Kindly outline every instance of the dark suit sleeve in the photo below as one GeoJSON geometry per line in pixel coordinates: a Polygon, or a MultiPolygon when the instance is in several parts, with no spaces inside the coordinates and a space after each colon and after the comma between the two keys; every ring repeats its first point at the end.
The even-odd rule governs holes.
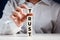
{"type": "Polygon", "coordinates": [[[3,12],[2,12],[4,8],[6,3],[7,3],[8,0],[0,0],[0,20],[2,18],[3,12]]]}
{"type": "Polygon", "coordinates": [[[52,1],[56,1],[55,2],[60,4],[60,0],[54,0],[52,1]]]}

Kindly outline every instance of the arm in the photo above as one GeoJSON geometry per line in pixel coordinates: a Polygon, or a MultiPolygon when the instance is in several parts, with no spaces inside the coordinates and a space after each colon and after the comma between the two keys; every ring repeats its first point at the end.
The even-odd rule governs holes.
{"type": "Polygon", "coordinates": [[[60,33],[60,6],[59,9],[56,21],[54,29],[54,33],[60,33]]]}
{"type": "MultiPolygon", "coordinates": [[[[12,34],[11,31],[10,27],[4,26],[5,22],[7,22],[7,21],[12,21],[10,20],[10,15],[12,15],[12,11],[14,10],[14,8],[10,1],[7,2],[7,4],[5,6],[4,10],[3,10],[3,15],[1,21],[0,22],[1,22],[1,27],[0,28],[1,28],[1,34],[12,34]],[[3,28],[4,28],[4,31],[3,28]],[[9,30],[8,29],[9,29],[9,30]],[[8,31],[7,31],[8,30],[8,31]],[[10,31],[10,32],[9,32],[10,31]],[[4,32],[4,33],[3,33],[4,32]]],[[[8,26],[12,26],[12,24],[8,26]]],[[[14,23],[13,24],[14,25],[14,23]]]]}
{"type": "MultiPolygon", "coordinates": [[[[3,15],[3,18],[1,19],[8,21],[9,20],[11,21],[9,18],[11,16],[16,25],[18,26],[19,25],[20,28],[20,24],[19,23],[20,21],[24,21],[25,17],[27,18],[28,15],[27,16],[24,16],[24,14],[21,15],[24,16],[22,20],[19,20],[20,18],[18,18],[19,16],[14,14],[16,14],[16,12],[18,12],[20,10],[20,8],[19,9],[17,8],[18,11],[15,11],[12,13],[13,10],[14,10],[14,8],[10,1],[9,0],[5,7],[3,11],[4,15],[3,15]],[[18,19],[17,19],[17,23],[12,16],[14,16],[15,17],[16,16],[18,19]],[[11,15],[11,14],[13,14],[11,15]],[[5,17],[5,16],[7,16],[5,17]]],[[[24,29],[22,28],[22,30],[25,30],[26,29],[26,26],[23,26],[24,27],[24,29]]],[[[13,27],[14,29],[16,28],[13,27]]],[[[20,11],[21,12],[21,11],[20,11]]],[[[18,14],[18,13],[17,13],[18,14]]],[[[30,14],[31,15],[31,14],[30,14]]],[[[23,22],[22,23],[23,23],[23,22]]],[[[12,26],[12,25],[11,25],[12,26]]],[[[6,28],[7,29],[7,28],[6,28]]],[[[11,30],[11,29],[10,29],[11,30]]],[[[9,33],[8,34],[9,34],[9,33]]]]}
{"type": "Polygon", "coordinates": [[[8,31],[10,31],[10,27],[9,29],[5,24],[5,23],[8,19],[7,18],[7,13],[11,12],[6,10],[9,10],[6,8],[9,8],[9,0],[5,6],[4,10],[3,11],[3,15],[0,21],[0,34],[10,34],[12,33],[8,31]]]}

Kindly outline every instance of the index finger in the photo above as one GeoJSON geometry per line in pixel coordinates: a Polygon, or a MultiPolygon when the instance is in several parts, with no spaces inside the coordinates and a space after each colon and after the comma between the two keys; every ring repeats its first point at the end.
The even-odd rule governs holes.
{"type": "Polygon", "coordinates": [[[28,6],[24,4],[20,5],[21,8],[28,9],[28,6]]]}

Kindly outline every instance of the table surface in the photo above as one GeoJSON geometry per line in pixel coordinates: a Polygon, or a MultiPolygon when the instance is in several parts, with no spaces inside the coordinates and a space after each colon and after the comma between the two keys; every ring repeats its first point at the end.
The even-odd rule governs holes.
{"type": "Polygon", "coordinates": [[[25,34],[17,34],[15,35],[0,35],[0,40],[9,40],[7,39],[12,40],[41,40],[39,39],[44,40],[60,40],[60,34],[37,34],[30,36],[32,37],[27,37],[27,35],[25,34]]]}

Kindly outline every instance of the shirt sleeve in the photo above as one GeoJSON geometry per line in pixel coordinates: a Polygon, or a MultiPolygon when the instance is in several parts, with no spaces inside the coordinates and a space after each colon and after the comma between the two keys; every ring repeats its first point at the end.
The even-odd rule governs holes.
{"type": "Polygon", "coordinates": [[[59,7],[58,17],[57,15],[56,23],[54,29],[54,33],[60,33],[60,9],[59,7]]]}
{"type": "Polygon", "coordinates": [[[3,11],[3,15],[0,21],[0,34],[11,34],[11,30],[9,26],[8,28],[6,24],[5,26],[5,22],[10,19],[8,19],[8,18],[12,12],[13,8],[11,5],[9,1],[8,1],[6,5],[5,6],[4,10],[3,11]]]}
{"type": "Polygon", "coordinates": [[[56,4],[52,6],[52,33],[54,33],[56,28],[58,17],[58,16],[60,12],[60,5],[55,3],[56,4]]]}
{"type": "MultiPolygon", "coordinates": [[[[14,1],[12,1],[11,2],[9,0],[5,6],[4,10],[3,10],[3,16],[2,19],[0,21],[1,23],[0,24],[1,24],[1,27],[0,28],[1,31],[0,31],[0,34],[12,34],[12,32],[11,32],[12,30],[11,30],[11,27],[13,25],[14,27],[12,27],[12,28],[14,28],[14,32],[17,32],[17,30],[19,31],[20,28],[17,29],[16,27],[15,27],[16,25],[14,25],[14,23],[9,25],[9,27],[7,25],[5,25],[5,22],[10,21],[12,22],[12,20],[10,20],[10,15],[12,15],[12,11],[14,11],[14,4],[12,2],[14,2],[14,1]],[[4,25],[6,26],[4,27],[4,25]],[[3,29],[4,28],[4,30],[3,29]],[[16,29],[15,29],[16,28],[16,29]]],[[[24,26],[25,24],[23,24],[21,29],[22,29],[22,31],[24,31],[24,32],[28,32],[26,31],[26,26],[24,26]],[[25,30],[25,31],[24,30],[25,30]]]]}

